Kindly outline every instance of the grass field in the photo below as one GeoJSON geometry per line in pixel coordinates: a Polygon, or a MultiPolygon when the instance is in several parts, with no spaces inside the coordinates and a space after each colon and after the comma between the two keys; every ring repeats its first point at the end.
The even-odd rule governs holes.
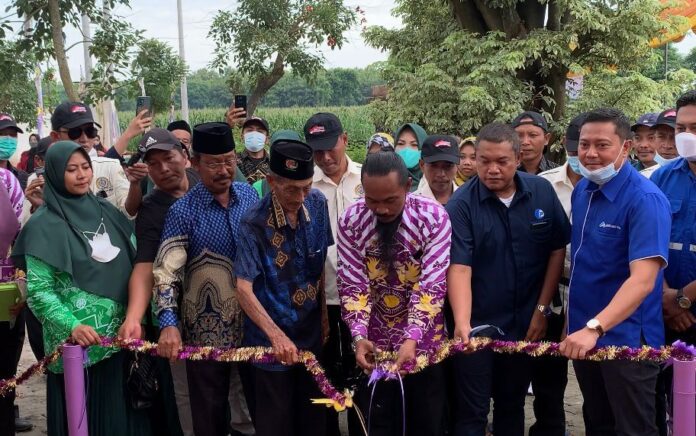
{"type": "MultiPolygon", "coordinates": [[[[316,112],[331,112],[337,115],[348,135],[349,141],[348,153],[352,159],[360,162],[364,160],[366,149],[366,142],[374,132],[374,126],[369,118],[369,111],[367,106],[352,106],[350,107],[318,107],[276,108],[260,108],[256,111],[256,115],[262,117],[268,121],[272,132],[283,129],[289,129],[298,132],[302,137],[303,127],[307,119],[316,112]]],[[[190,122],[192,126],[200,123],[214,121],[224,121],[225,108],[218,109],[195,109],[190,111],[190,122]]],[[[119,120],[122,133],[134,115],[129,112],[119,112],[119,120]]],[[[155,114],[155,126],[165,128],[168,123],[168,114],[155,114]]],[[[238,152],[243,149],[237,130],[235,137],[238,152]]],[[[135,146],[136,140],[129,145],[132,150],[135,146]]]]}

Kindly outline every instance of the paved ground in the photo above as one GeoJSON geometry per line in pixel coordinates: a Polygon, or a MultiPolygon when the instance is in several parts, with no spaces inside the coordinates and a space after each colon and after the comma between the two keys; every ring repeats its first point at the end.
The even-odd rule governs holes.
{"type": "MultiPolygon", "coordinates": [[[[45,396],[45,376],[37,376],[20,387],[18,402],[22,416],[29,419],[36,427],[30,432],[20,434],[30,436],[39,436],[46,435],[45,396]]],[[[571,365],[569,373],[569,382],[565,398],[565,406],[568,429],[571,436],[578,436],[584,434],[584,428],[581,411],[582,400],[574,373],[571,365]]],[[[25,342],[19,372],[23,371],[35,361],[30,349],[28,342],[25,342]]],[[[533,423],[532,397],[528,395],[526,408],[527,428],[533,423]]]]}

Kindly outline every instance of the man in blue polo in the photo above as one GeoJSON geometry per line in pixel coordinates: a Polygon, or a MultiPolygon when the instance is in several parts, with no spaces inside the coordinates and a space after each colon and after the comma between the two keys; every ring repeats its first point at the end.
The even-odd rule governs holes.
{"type": "MultiPolygon", "coordinates": [[[[570,232],[568,219],[551,184],[542,178],[516,170],[520,162],[520,141],[516,132],[508,125],[493,122],[480,131],[475,145],[478,175],[457,190],[447,204],[446,208],[452,222],[451,266],[448,271],[448,298],[452,307],[454,322],[453,335],[467,341],[472,327],[487,324],[498,326],[504,331],[504,339],[538,341],[545,336],[550,303],[557,291],[570,232]]],[[[478,353],[458,356],[454,359],[457,406],[454,410],[454,435],[484,435],[492,397],[494,401],[493,419],[495,435],[523,435],[525,426],[524,413],[525,398],[532,374],[531,358],[523,355],[504,355],[485,351],[478,353]]]]}
{"type": "Polygon", "coordinates": [[[667,263],[670,223],[669,203],[659,188],[637,172],[627,161],[631,146],[629,121],[623,113],[615,109],[598,109],[588,113],[582,125],[578,153],[583,180],[578,183],[572,197],[572,266],[569,289],[568,321],[568,337],[561,343],[560,352],[574,361],[575,372],[584,398],[583,412],[587,434],[658,435],[655,419],[655,389],[659,369],[656,363],[621,360],[597,362],[583,360],[592,348],[614,345],[636,347],[643,345],[658,347],[664,343],[661,303],[662,293],[662,270],[667,263]]]}

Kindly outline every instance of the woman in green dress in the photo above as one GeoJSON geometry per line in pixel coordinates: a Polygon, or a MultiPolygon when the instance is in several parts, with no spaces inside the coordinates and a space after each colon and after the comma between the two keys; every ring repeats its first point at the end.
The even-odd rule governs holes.
{"type": "MultiPolygon", "coordinates": [[[[20,234],[12,254],[16,263],[27,268],[28,305],[42,323],[46,350],[52,353],[68,336],[86,349],[87,415],[90,435],[151,435],[147,411],[136,411],[129,405],[125,384],[125,353],[116,349],[97,346],[102,336],[115,336],[124,318],[127,305],[128,283],[135,253],[132,225],[116,208],[89,192],[93,173],[90,158],[77,143],[62,140],[52,145],[46,155],[44,197],[44,205],[33,215],[20,234]]],[[[47,381],[47,426],[49,435],[67,435],[62,360],[50,365],[47,381]]]]}

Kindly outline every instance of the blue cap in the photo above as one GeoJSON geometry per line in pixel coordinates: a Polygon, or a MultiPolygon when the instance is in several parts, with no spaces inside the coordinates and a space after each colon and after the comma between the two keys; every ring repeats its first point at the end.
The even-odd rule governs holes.
{"type": "Polygon", "coordinates": [[[636,123],[631,126],[631,131],[635,131],[638,127],[643,126],[651,128],[657,123],[658,113],[647,113],[640,116],[636,121],[636,123]]]}

